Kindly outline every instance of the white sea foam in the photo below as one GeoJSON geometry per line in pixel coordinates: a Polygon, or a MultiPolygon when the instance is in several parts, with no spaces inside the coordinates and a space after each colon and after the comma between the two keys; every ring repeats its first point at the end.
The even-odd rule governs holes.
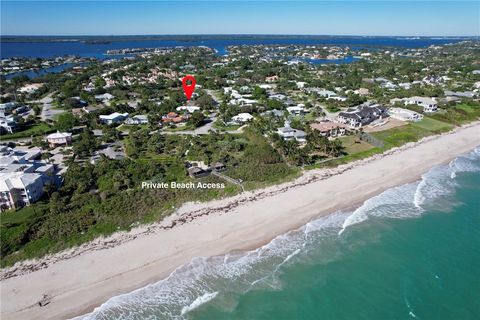
{"type": "Polygon", "coordinates": [[[446,166],[438,166],[433,168],[428,172],[422,176],[421,180],[418,182],[396,187],[389,189],[378,195],[367,200],[349,216],[345,220],[339,233],[342,234],[348,227],[362,222],[372,217],[395,218],[400,218],[419,217],[424,211],[424,205],[430,208],[443,209],[448,209],[450,204],[445,199],[454,192],[456,184],[455,179],[458,173],[465,172],[480,172],[480,148],[476,147],[472,152],[458,157],[452,161],[446,166]],[[443,198],[443,202],[438,200],[443,198]]]}
{"type": "Polygon", "coordinates": [[[418,187],[419,183],[413,183],[389,189],[378,195],[367,200],[349,216],[345,220],[339,233],[342,234],[348,227],[362,222],[372,217],[403,218],[419,216],[422,211],[414,206],[414,199],[415,193],[418,187]]]}
{"type": "MultiPolygon", "coordinates": [[[[418,217],[425,212],[424,208],[439,204],[444,207],[442,200],[455,190],[455,180],[460,172],[480,171],[480,147],[470,154],[457,158],[448,165],[434,168],[423,176],[421,181],[389,189],[367,201],[353,212],[339,212],[310,222],[298,229],[279,236],[266,245],[252,251],[231,253],[221,256],[205,258],[195,258],[189,263],[178,268],[165,279],[132,292],[112,298],[89,314],[77,319],[187,319],[191,311],[204,304],[213,303],[223,308],[233,308],[236,295],[261,288],[271,290],[279,289],[281,285],[279,274],[292,263],[306,259],[310,250],[318,249],[323,244],[333,244],[327,254],[334,256],[325,258],[325,263],[335,258],[335,243],[341,234],[353,226],[371,218],[388,218],[402,219],[418,217]]],[[[417,316],[410,309],[411,317],[417,316]]]]}
{"type": "Polygon", "coordinates": [[[184,306],[186,307],[182,308],[181,315],[183,315],[191,311],[208,302],[212,300],[217,296],[218,292],[214,292],[212,293],[206,293],[203,295],[194,300],[189,306],[184,306]]]}

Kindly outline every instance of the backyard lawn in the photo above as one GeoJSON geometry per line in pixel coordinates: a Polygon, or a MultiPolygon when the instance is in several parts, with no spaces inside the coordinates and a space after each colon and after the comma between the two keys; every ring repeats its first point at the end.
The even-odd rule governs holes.
{"type": "Polygon", "coordinates": [[[353,135],[350,136],[346,136],[338,138],[342,143],[344,147],[347,154],[353,154],[365,151],[375,147],[367,142],[360,140],[357,136],[353,135]]]}
{"type": "Polygon", "coordinates": [[[412,125],[429,131],[436,132],[441,132],[446,131],[452,128],[453,127],[452,125],[445,122],[428,117],[424,117],[424,119],[420,121],[416,122],[413,122],[412,125]]]}
{"type": "Polygon", "coordinates": [[[0,141],[3,140],[9,140],[14,139],[27,138],[31,136],[35,136],[42,135],[53,132],[55,130],[47,124],[42,122],[40,123],[31,125],[25,130],[19,132],[15,132],[11,134],[2,134],[0,137],[0,141]]]}

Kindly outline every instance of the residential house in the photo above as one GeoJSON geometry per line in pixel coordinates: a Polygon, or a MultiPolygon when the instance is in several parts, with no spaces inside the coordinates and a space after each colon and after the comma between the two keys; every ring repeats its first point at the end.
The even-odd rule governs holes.
{"type": "Polygon", "coordinates": [[[429,113],[436,112],[438,109],[438,105],[436,101],[432,98],[415,96],[413,97],[403,99],[405,105],[411,105],[413,104],[422,106],[424,112],[429,113]]]}
{"type": "Polygon", "coordinates": [[[270,116],[278,118],[280,118],[284,116],[284,112],[280,110],[274,109],[272,110],[268,110],[262,113],[261,115],[264,116],[270,116]]]}
{"type": "Polygon", "coordinates": [[[17,208],[28,205],[38,200],[43,194],[43,189],[46,184],[55,182],[54,169],[53,165],[40,160],[35,160],[40,156],[41,152],[38,148],[24,150],[16,148],[14,149],[7,147],[0,147],[0,211],[17,208]]]}
{"type": "Polygon", "coordinates": [[[476,94],[472,91],[457,92],[446,90],[444,92],[445,96],[450,97],[467,98],[474,98],[476,94]]]}
{"type": "Polygon", "coordinates": [[[187,120],[188,118],[188,116],[181,116],[174,112],[169,112],[168,114],[163,116],[162,118],[162,122],[165,123],[179,123],[187,120]]]}
{"type": "Polygon", "coordinates": [[[98,101],[104,102],[109,101],[115,98],[114,96],[108,93],[104,93],[104,94],[95,95],[95,99],[98,101]]]}
{"type": "Polygon", "coordinates": [[[32,84],[28,84],[24,86],[18,90],[19,92],[24,93],[30,94],[35,92],[43,86],[43,83],[34,83],[32,84]]]}
{"type": "Polygon", "coordinates": [[[388,110],[388,114],[393,118],[403,121],[414,121],[414,122],[422,120],[424,116],[414,111],[402,108],[391,108],[388,110]]]}
{"type": "Polygon", "coordinates": [[[63,132],[58,132],[50,134],[47,137],[47,141],[52,148],[63,145],[70,145],[72,141],[72,135],[71,133],[63,132]]]}
{"type": "Polygon", "coordinates": [[[310,127],[315,130],[319,132],[322,136],[328,137],[332,137],[343,136],[347,134],[347,127],[345,124],[332,122],[330,121],[322,121],[322,122],[310,124],[310,127]]]}
{"type": "Polygon", "coordinates": [[[176,111],[187,111],[189,113],[194,113],[196,111],[200,111],[200,107],[194,106],[181,106],[176,108],[176,111]]]}
{"type": "Polygon", "coordinates": [[[125,123],[129,125],[140,125],[147,124],[149,123],[147,115],[136,115],[132,117],[127,119],[125,123]]]}
{"type": "Polygon", "coordinates": [[[389,116],[388,115],[386,108],[378,104],[373,104],[368,102],[354,108],[350,108],[346,111],[340,112],[337,117],[336,121],[345,124],[349,127],[353,129],[357,129],[369,124],[375,121],[389,116]]]}
{"type": "Polygon", "coordinates": [[[304,105],[303,104],[299,104],[296,106],[287,107],[287,111],[291,114],[297,116],[303,115],[307,113],[307,112],[304,105]]]}
{"type": "Polygon", "coordinates": [[[277,134],[287,141],[291,140],[295,140],[302,143],[307,141],[306,140],[307,135],[304,131],[296,129],[290,127],[290,123],[286,122],[284,127],[281,127],[277,129],[277,134]]]}
{"type": "Polygon", "coordinates": [[[251,114],[247,113],[240,113],[239,115],[233,116],[230,123],[240,125],[244,124],[250,121],[254,118],[251,114]]]}
{"type": "Polygon", "coordinates": [[[278,81],[279,78],[278,75],[274,75],[272,76],[266,77],[265,80],[266,82],[270,82],[269,83],[278,81]]]}
{"type": "Polygon", "coordinates": [[[109,125],[123,122],[126,118],[127,119],[129,114],[127,113],[121,113],[115,112],[109,115],[100,115],[100,121],[105,124],[109,125]]]}
{"type": "Polygon", "coordinates": [[[9,115],[13,113],[13,112],[18,106],[19,105],[15,102],[6,102],[8,103],[4,103],[0,104],[0,118],[4,118],[9,115]]]}
{"type": "Polygon", "coordinates": [[[36,201],[43,195],[43,183],[41,175],[37,173],[10,172],[12,173],[0,173],[1,176],[0,181],[0,210],[2,211],[27,206],[36,201]]]}
{"type": "Polygon", "coordinates": [[[314,92],[316,93],[316,94],[323,97],[328,99],[329,98],[336,97],[337,95],[338,94],[334,92],[329,90],[318,90],[314,92]]]}
{"type": "Polygon", "coordinates": [[[9,116],[11,117],[1,118],[0,119],[0,131],[4,131],[8,133],[11,133],[15,132],[18,128],[18,124],[16,120],[13,117],[9,116]]]}
{"type": "Polygon", "coordinates": [[[356,90],[355,89],[354,93],[361,96],[368,96],[370,93],[369,89],[365,88],[360,88],[356,90]]]}

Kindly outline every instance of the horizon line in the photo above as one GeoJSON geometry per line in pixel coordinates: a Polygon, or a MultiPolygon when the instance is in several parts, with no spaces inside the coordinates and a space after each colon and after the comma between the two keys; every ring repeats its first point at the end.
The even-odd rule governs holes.
{"type": "Polygon", "coordinates": [[[65,34],[6,34],[4,35],[0,34],[0,37],[101,37],[142,36],[314,36],[347,37],[420,37],[429,38],[434,37],[451,38],[455,37],[468,38],[480,38],[480,35],[394,35],[396,34],[388,35],[378,35],[356,34],[313,34],[307,33],[303,34],[273,33],[225,33],[227,34],[219,33],[198,33],[170,34],[161,34],[153,33],[151,34],[71,34],[73,35],[65,34]]]}

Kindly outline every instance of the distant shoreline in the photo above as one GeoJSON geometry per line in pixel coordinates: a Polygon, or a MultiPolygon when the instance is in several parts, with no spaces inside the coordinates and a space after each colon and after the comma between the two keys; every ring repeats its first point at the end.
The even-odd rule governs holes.
{"type": "Polygon", "coordinates": [[[480,36],[400,36],[392,35],[388,36],[350,35],[290,35],[246,34],[207,34],[203,35],[197,35],[4,35],[0,36],[0,42],[7,43],[12,42],[16,42],[20,43],[25,42],[82,42],[86,43],[93,42],[103,43],[108,42],[138,41],[159,40],[173,40],[187,42],[193,42],[201,40],[225,40],[230,39],[243,40],[247,39],[260,40],[291,39],[308,39],[317,40],[337,38],[346,39],[384,38],[389,38],[409,40],[434,39],[448,39],[452,40],[461,39],[469,40],[480,39],[480,36]]]}
{"type": "Polygon", "coordinates": [[[140,227],[129,232],[123,232],[35,261],[20,263],[11,268],[1,270],[3,302],[1,312],[3,319],[43,319],[71,317],[89,312],[112,296],[131,291],[164,278],[176,268],[199,256],[213,256],[236,250],[243,250],[260,246],[278,235],[298,227],[317,217],[326,215],[344,208],[350,208],[389,188],[414,181],[434,166],[445,163],[479,145],[480,123],[475,122],[441,135],[427,137],[420,141],[389,150],[384,153],[335,168],[309,171],[295,181],[208,203],[184,205],[176,214],[159,223],[140,227]],[[44,294],[52,298],[48,305],[39,308],[38,303],[44,294]]]}

